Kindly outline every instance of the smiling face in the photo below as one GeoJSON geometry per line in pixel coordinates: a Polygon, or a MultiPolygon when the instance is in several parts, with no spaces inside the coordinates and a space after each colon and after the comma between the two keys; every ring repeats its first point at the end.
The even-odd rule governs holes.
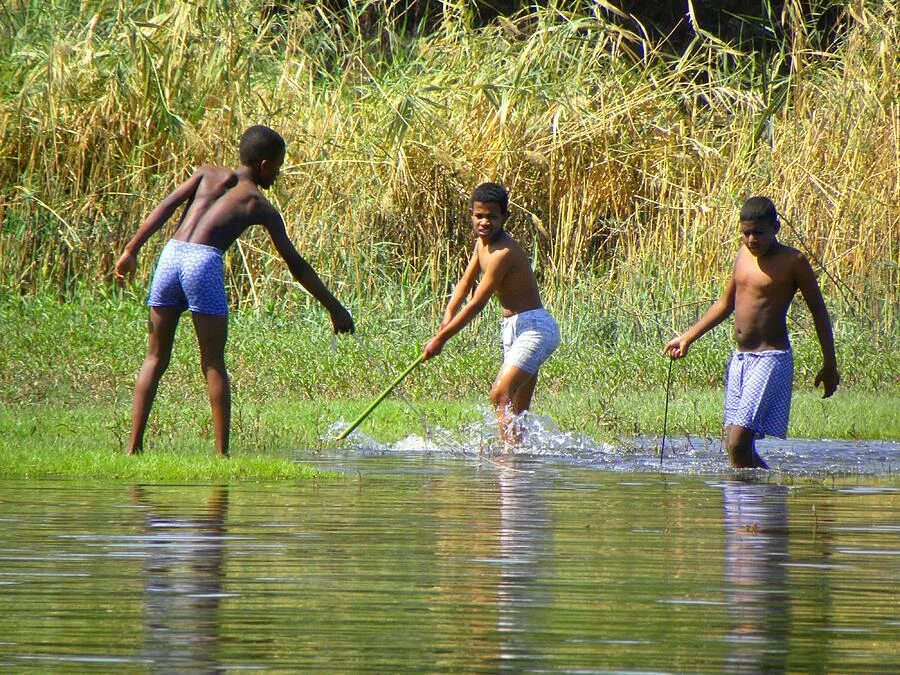
{"type": "Polygon", "coordinates": [[[779,228],[777,221],[740,221],[741,238],[742,242],[753,256],[758,257],[766,255],[776,241],[776,234],[779,228]]]}
{"type": "Polygon", "coordinates": [[[474,201],[470,212],[473,227],[476,235],[486,243],[492,242],[502,234],[504,224],[508,217],[509,213],[503,211],[501,205],[495,202],[488,202],[474,201]]]}

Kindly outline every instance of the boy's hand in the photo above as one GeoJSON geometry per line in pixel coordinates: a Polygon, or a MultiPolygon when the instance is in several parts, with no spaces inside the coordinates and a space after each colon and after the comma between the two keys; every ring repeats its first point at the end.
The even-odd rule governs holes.
{"type": "Polygon", "coordinates": [[[823,398],[827,398],[834,394],[840,381],[840,377],[838,372],[836,366],[824,366],[818,373],[814,381],[814,387],[818,387],[820,383],[824,385],[824,391],[823,398]]]}
{"type": "Polygon", "coordinates": [[[135,273],[137,265],[136,257],[132,254],[126,251],[120,257],[116,263],[114,270],[114,275],[117,280],[124,281],[128,278],[132,278],[135,273]]]}
{"type": "Polygon", "coordinates": [[[669,341],[664,347],[662,351],[662,355],[668,355],[673,359],[678,359],[684,357],[687,353],[690,344],[684,340],[682,336],[680,336],[669,341]]]}
{"type": "Polygon", "coordinates": [[[348,310],[343,307],[334,309],[330,313],[334,333],[340,334],[343,333],[354,333],[355,328],[353,320],[348,310]]]}
{"type": "Polygon", "coordinates": [[[445,341],[437,336],[435,336],[425,345],[423,353],[424,355],[424,360],[426,361],[441,353],[445,343],[445,341]]]}

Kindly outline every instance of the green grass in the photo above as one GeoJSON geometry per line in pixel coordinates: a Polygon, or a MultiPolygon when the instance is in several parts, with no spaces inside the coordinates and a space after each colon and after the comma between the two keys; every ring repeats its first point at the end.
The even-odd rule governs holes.
{"type": "MultiPolygon", "coordinates": [[[[225,257],[232,307],[228,361],[234,389],[234,459],[208,467],[246,477],[239,458],[327,446],[330,423],[353,418],[418,353],[439,322],[441,307],[467,259],[466,195],[481,180],[502,180],[512,191],[511,233],[532,253],[545,301],[562,326],[563,346],[543,370],[535,406],[567,429],[606,439],[660,431],[667,369],[660,346],[692,323],[720,292],[737,248],[735,211],[748,193],[769,194],[788,218],[779,238],[811,257],[833,317],[842,386],[835,398],[820,402],[810,390],[820,359],[807,309],[798,302],[789,315],[798,393],[790,433],[813,436],[895,438],[900,366],[895,158],[897,49],[891,3],[863,3],[845,16],[845,28],[834,42],[805,17],[788,13],[775,19],[784,46],[767,52],[743,52],[701,36],[681,54],[606,22],[596,3],[574,3],[570,14],[537,3],[507,21],[472,29],[465,2],[447,2],[433,33],[411,31],[388,12],[371,26],[370,3],[289,3],[284,12],[261,13],[259,3],[238,0],[225,9],[190,2],[171,7],[155,0],[45,3],[25,0],[0,11],[0,127],[0,404],[10,440],[0,439],[7,463],[28,443],[48,471],[57,446],[86,467],[123,446],[132,390],[145,345],[144,293],[167,228],[146,244],[136,282],[121,290],[110,281],[114,260],[152,206],[201,163],[233,164],[241,131],[262,121],[281,131],[289,142],[285,171],[269,196],[285,216],[292,239],[356,317],[359,339],[341,338],[333,350],[324,313],[292,282],[262,230],[252,229],[225,257]]],[[[435,360],[418,369],[403,388],[431,422],[455,430],[480,412],[498,365],[497,309],[493,305],[435,360]]],[[[183,322],[146,441],[153,454],[206,457],[211,431],[190,321],[183,322]]],[[[722,369],[733,342],[724,325],[703,338],[676,369],[670,424],[673,433],[718,434],[722,369]]],[[[376,438],[397,438],[422,423],[404,406],[389,400],[364,427],[376,438]]]]}
{"type": "MultiPolygon", "coordinates": [[[[305,401],[290,399],[243,402],[235,408],[231,458],[214,457],[212,431],[201,390],[189,402],[167,394],[160,397],[147,434],[146,452],[131,458],[123,454],[128,415],[127,401],[76,407],[50,402],[0,409],[0,477],[60,478],[202,482],[304,480],[334,477],[312,468],[322,450],[343,447],[335,439],[338,421],[349,422],[365,407],[366,399],[305,401]]],[[[636,434],[658,435],[662,433],[665,393],[661,388],[638,392],[630,391],[604,401],[587,392],[538,393],[532,412],[552,419],[561,430],[628,447],[628,439],[636,434]]],[[[789,432],[790,437],[844,439],[900,439],[900,426],[896,414],[897,393],[850,391],[825,401],[811,391],[796,391],[789,432]]],[[[474,428],[491,435],[487,398],[428,401],[406,395],[385,400],[358,429],[363,435],[390,444],[411,435],[421,436],[438,431],[465,443],[474,428]]],[[[674,387],[670,401],[668,432],[670,436],[718,437],[721,433],[722,389],[688,389],[674,387]]]]}
{"type": "MultiPolygon", "coordinates": [[[[51,478],[154,482],[159,483],[184,483],[191,482],[218,483],[249,480],[253,481],[316,480],[337,478],[336,474],[319,470],[283,457],[259,455],[241,455],[222,459],[200,450],[160,450],[135,457],[127,457],[120,453],[104,449],[91,449],[67,450],[54,446],[31,447],[33,444],[20,444],[22,439],[13,437],[14,444],[0,443],[0,478],[51,478]]],[[[38,435],[34,440],[42,441],[44,435],[38,435]]]]}
{"type": "Polygon", "coordinates": [[[268,447],[263,451],[246,448],[228,458],[218,458],[212,451],[212,442],[208,439],[190,406],[169,411],[162,405],[162,423],[155,421],[150,451],[134,457],[126,457],[123,452],[126,412],[109,405],[75,406],[45,404],[39,405],[22,405],[0,409],[0,477],[61,478],[128,480],[148,480],[156,482],[224,482],[242,480],[264,481],[321,479],[335,477],[296,460],[296,455],[279,448],[268,447]]]}
{"type": "MultiPolygon", "coordinates": [[[[179,329],[172,366],[163,379],[146,438],[146,454],[134,459],[121,455],[129,432],[132,385],[144,354],[146,310],[138,297],[125,294],[102,301],[60,303],[49,299],[4,298],[0,303],[0,475],[203,481],[306,479],[320,475],[298,462],[314,462],[321,450],[336,447],[337,421],[351,422],[401,369],[413,360],[436,326],[435,312],[395,306],[396,318],[382,309],[351,302],[358,321],[358,336],[332,340],[324,314],[300,298],[296,305],[282,304],[265,311],[233,313],[227,359],[233,383],[232,458],[222,461],[213,456],[213,433],[196,343],[189,319],[179,329]]],[[[542,370],[532,412],[552,419],[564,433],[584,434],[598,441],[627,443],[629,436],[662,433],[667,362],[659,353],[668,329],[648,311],[638,316],[613,305],[622,297],[600,306],[571,294],[553,308],[563,330],[563,345],[542,370]]],[[[789,435],[797,438],[900,439],[900,422],[895,414],[900,392],[895,376],[899,369],[896,339],[842,314],[836,316],[837,351],[843,382],[835,396],[823,401],[811,385],[821,357],[802,307],[791,326],[798,371],[789,435]]],[[[488,390],[499,365],[497,308],[491,304],[476,323],[454,338],[440,357],[418,367],[359,428],[366,436],[386,443],[440,429],[462,440],[489,415],[488,390]]],[[[668,434],[716,437],[721,434],[722,367],[732,347],[728,328],[723,326],[696,343],[687,359],[674,364],[668,434]]]]}

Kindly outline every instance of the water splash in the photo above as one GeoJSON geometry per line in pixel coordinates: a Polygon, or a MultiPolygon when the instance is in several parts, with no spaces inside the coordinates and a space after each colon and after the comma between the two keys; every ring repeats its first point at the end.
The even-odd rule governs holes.
{"type": "MultiPolygon", "coordinates": [[[[491,464],[504,457],[512,456],[547,461],[557,461],[606,471],[623,472],[711,475],[734,473],[720,437],[667,437],[665,454],[660,463],[661,436],[636,436],[619,439],[616,445],[598,441],[582,433],[561,430],[551,418],[526,412],[512,420],[521,436],[520,444],[511,448],[505,447],[498,435],[494,412],[485,406],[479,411],[481,418],[454,431],[428,424],[423,418],[424,436],[411,434],[393,443],[381,443],[356,429],[344,443],[357,455],[386,455],[460,457],[491,464]]],[[[900,476],[900,442],[803,439],[762,439],[756,447],[772,468],[771,472],[747,470],[741,472],[813,478],[864,475],[890,478],[900,476]]],[[[349,424],[340,419],[328,429],[328,436],[335,439],[349,424]]]]}

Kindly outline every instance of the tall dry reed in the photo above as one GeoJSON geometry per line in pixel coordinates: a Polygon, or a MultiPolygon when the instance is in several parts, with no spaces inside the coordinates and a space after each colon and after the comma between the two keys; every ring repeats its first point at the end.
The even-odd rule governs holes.
{"type": "MultiPolygon", "coordinates": [[[[0,287],[6,292],[104,292],[119,249],[156,202],[201,162],[234,163],[239,135],[248,124],[269,123],[289,140],[287,165],[272,198],[283,211],[295,242],[341,291],[365,298],[402,282],[417,294],[443,293],[457,276],[470,244],[465,198],[476,182],[499,179],[511,189],[515,218],[510,226],[530,250],[549,294],[563,294],[587,276],[597,277],[596,293],[633,293],[633,301],[664,304],[710,292],[726,273],[736,247],[736,212],[745,196],[769,194],[788,219],[783,237],[812,257],[831,298],[894,326],[900,256],[900,106],[897,101],[897,4],[891,1],[848,4],[842,35],[828,47],[792,0],[779,20],[790,39],[767,54],[744,53],[701,32],[683,53],[673,54],[607,20],[596,2],[572,12],[538,8],[475,31],[465,2],[446,2],[440,28],[427,34],[391,16],[372,26],[370,2],[347,3],[340,13],[314,3],[290,5],[285,12],[264,12],[250,0],[228,3],[94,2],[20,0],[4,5],[0,43],[0,287]]],[[[228,256],[233,297],[252,304],[286,287],[287,274],[261,233],[252,233],[228,256]]]]}

